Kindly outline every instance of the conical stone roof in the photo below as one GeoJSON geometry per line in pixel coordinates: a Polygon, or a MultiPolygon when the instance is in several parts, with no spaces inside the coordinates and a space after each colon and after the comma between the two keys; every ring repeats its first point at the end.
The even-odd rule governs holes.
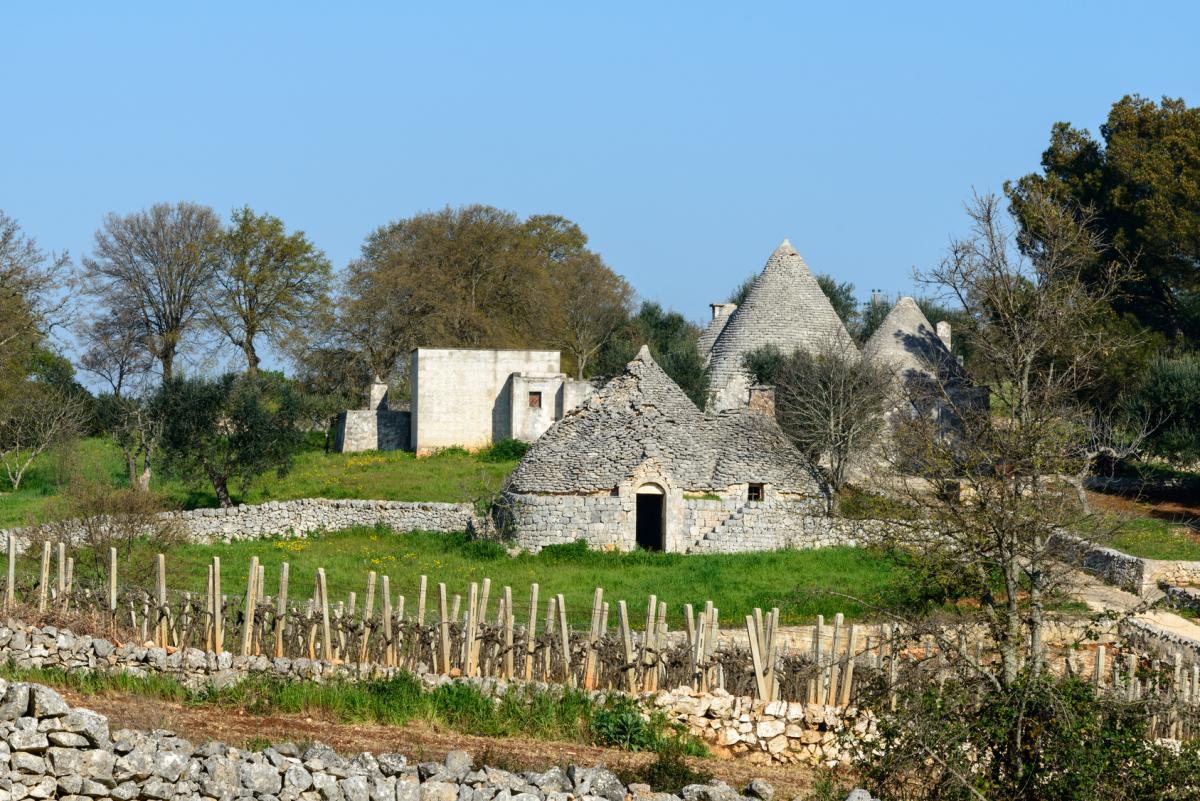
{"type": "Polygon", "coordinates": [[[712,346],[710,367],[710,388],[709,409],[730,409],[745,405],[750,378],[743,366],[744,355],[771,343],[787,354],[799,349],[816,352],[830,344],[853,351],[854,344],[845,327],[803,260],[786,238],[768,260],[762,272],[751,285],[744,301],[733,313],[712,346]]]}
{"type": "Polygon", "coordinates": [[[622,374],[615,377],[580,406],[568,413],[533,444],[510,478],[507,491],[518,493],[575,493],[613,490],[650,458],[678,486],[687,490],[714,490],[745,482],[771,483],[783,491],[815,494],[819,488],[800,455],[770,418],[744,411],[704,416],[654,360],[644,345],[622,374]]]}
{"type": "Polygon", "coordinates": [[[927,379],[946,378],[957,373],[957,363],[912,297],[904,296],[892,308],[877,329],[863,346],[863,357],[887,365],[900,379],[909,380],[919,377],[927,379]]]}

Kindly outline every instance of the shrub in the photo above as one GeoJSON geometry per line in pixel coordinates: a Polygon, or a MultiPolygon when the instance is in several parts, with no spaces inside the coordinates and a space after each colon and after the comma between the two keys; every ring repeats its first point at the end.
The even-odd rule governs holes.
{"type": "Polygon", "coordinates": [[[787,360],[785,355],[775,344],[767,344],[747,353],[743,358],[743,365],[751,374],[757,384],[768,385],[774,385],[779,374],[787,360]]]}
{"type": "Polygon", "coordinates": [[[616,697],[606,706],[596,711],[592,718],[591,729],[596,742],[602,745],[611,746],[631,751],[642,751],[655,750],[659,744],[660,734],[647,719],[643,718],[638,705],[631,697],[616,697]]]}
{"type": "Polygon", "coordinates": [[[1158,455],[1188,463],[1200,460],[1200,354],[1189,354],[1175,358],[1160,358],[1153,363],[1134,400],[1135,413],[1155,427],[1148,439],[1148,446],[1158,455]]]}
{"type": "Polygon", "coordinates": [[[1024,676],[1014,683],[999,689],[984,680],[950,680],[939,688],[922,679],[902,686],[897,710],[881,717],[876,750],[859,763],[863,780],[880,797],[953,801],[983,798],[1020,799],[1024,801],[1072,801],[1194,798],[1200,770],[1195,741],[1174,748],[1147,740],[1147,723],[1154,710],[1149,701],[1132,702],[1097,696],[1090,684],[1079,679],[1024,676]]]}
{"type": "MultiPolygon", "coordinates": [[[[45,523],[38,527],[31,538],[38,547],[42,541],[73,543],[80,548],[80,558],[90,558],[90,567],[97,577],[106,575],[110,548],[116,548],[120,559],[127,562],[136,550],[145,553],[164,552],[182,539],[182,531],[177,521],[159,514],[166,508],[158,496],[150,492],[118,487],[103,479],[92,479],[76,476],[67,485],[63,493],[51,503],[53,522],[45,523]]],[[[86,573],[89,565],[80,563],[80,573],[86,573]]]]}
{"type": "Polygon", "coordinates": [[[524,457],[531,444],[512,438],[505,438],[494,442],[491,446],[480,453],[479,460],[486,462],[496,462],[517,461],[524,457]]]}

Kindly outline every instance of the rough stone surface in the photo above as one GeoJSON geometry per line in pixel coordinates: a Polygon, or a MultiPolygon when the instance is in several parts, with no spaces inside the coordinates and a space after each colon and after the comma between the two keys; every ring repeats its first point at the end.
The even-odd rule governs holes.
{"type": "MultiPolygon", "coordinates": [[[[223,509],[210,508],[164,513],[159,517],[176,522],[188,540],[201,543],[272,538],[301,537],[313,532],[338,530],[356,526],[386,525],[398,531],[422,530],[448,533],[475,529],[481,524],[471,504],[316,498],[269,502],[257,505],[240,505],[223,509]]],[[[29,530],[25,529],[0,530],[0,545],[6,547],[8,536],[15,536],[18,550],[23,552],[27,546],[29,530]]]]}
{"type": "Polygon", "coordinates": [[[788,241],[784,240],[768,260],[761,274],[754,279],[742,304],[732,312],[713,342],[709,358],[710,382],[709,409],[736,409],[746,407],[751,379],[743,364],[746,354],[764,345],[773,344],[786,354],[801,348],[814,353],[831,342],[852,352],[857,351],[846,329],[801,257],[788,241]]]}
{"type": "Polygon", "coordinates": [[[711,550],[758,550],[821,542],[802,518],[823,518],[824,490],[801,455],[769,416],[743,409],[707,414],[701,412],[643,348],[622,373],[565,417],[532,446],[510,478],[499,513],[501,527],[523,547],[536,551],[545,545],[584,539],[594,548],[632,549],[636,544],[637,496],[649,489],[662,496],[662,549],[670,551],[711,550]],[[761,499],[750,500],[750,484],[761,486],[761,499]]]}

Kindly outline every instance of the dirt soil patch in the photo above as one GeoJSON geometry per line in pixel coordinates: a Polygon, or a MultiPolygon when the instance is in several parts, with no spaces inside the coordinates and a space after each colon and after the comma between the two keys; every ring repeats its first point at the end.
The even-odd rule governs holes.
{"type": "Polygon", "coordinates": [[[1200,539],[1200,497],[1192,499],[1154,499],[1146,497],[1132,497],[1121,495],[1088,491],[1089,503],[1096,509],[1106,512],[1143,517],[1155,518],[1179,524],[1179,527],[1188,529],[1190,535],[1200,539]]]}
{"type": "MultiPolygon", "coordinates": [[[[418,721],[402,727],[367,724],[346,724],[315,716],[299,715],[256,716],[237,710],[190,707],[155,699],[117,694],[83,695],[60,687],[59,691],[72,705],[86,707],[109,717],[111,729],[127,728],[140,730],[167,729],[197,744],[213,739],[241,747],[254,740],[302,743],[320,740],[346,755],[363,751],[402,753],[412,761],[441,761],[449,751],[459,749],[469,751],[478,763],[510,770],[544,770],[553,765],[602,763],[614,771],[634,770],[653,761],[654,755],[593,746],[516,737],[494,738],[462,734],[418,721]]],[[[764,778],[776,788],[777,796],[786,799],[809,792],[817,775],[810,766],[755,765],[744,759],[714,758],[688,760],[696,767],[740,790],[753,778],[764,778]]]]}

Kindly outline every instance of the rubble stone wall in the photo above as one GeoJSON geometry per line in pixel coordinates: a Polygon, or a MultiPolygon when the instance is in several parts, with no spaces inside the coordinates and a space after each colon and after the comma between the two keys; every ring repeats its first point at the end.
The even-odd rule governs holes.
{"type": "MultiPolygon", "coordinates": [[[[757,762],[836,764],[849,762],[874,735],[874,721],[868,712],[856,709],[779,701],[767,703],[718,690],[707,694],[683,687],[641,696],[644,710],[657,709],[708,743],[713,750],[757,762]]],[[[191,687],[228,687],[253,674],[316,682],[347,681],[388,677],[399,669],[365,664],[326,663],[318,660],[242,656],[191,649],[174,650],[128,644],[117,646],[103,638],[77,634],[49,626],[37,627],[14,622],[0,628],[0,659],[20,668],[50,668],[124,673],[140,676],[155,674],[170,675],[191,687]]],[[[420,678],[429,688],[453,681],[471,681],[487,695],[499,696],[522,684],[493,679],[457,679],[425,673],[420,678]]],[[[558,692],[557,685],[532,684],[541,691],[558,692]]]]}

